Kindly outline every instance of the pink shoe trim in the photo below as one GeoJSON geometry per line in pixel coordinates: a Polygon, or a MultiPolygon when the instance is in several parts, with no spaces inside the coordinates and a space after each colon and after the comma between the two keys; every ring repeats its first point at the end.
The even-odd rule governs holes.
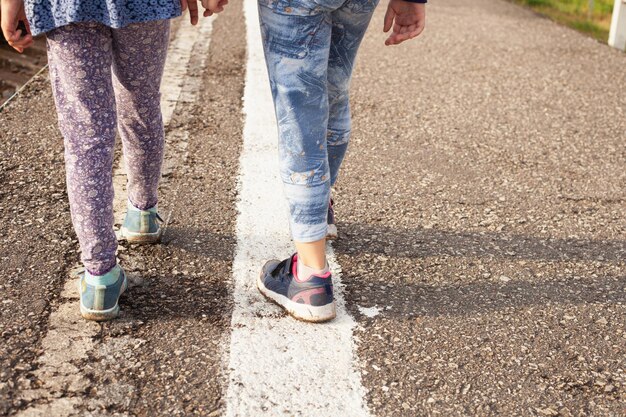
{"type": "Polygon", "coordinates": [[[331,275],[331,271],[329,271],[322,275],[310,275],[307,279],[303,280],[301,280],[298,276],[298,270],[297,265],[298,261],[298,257],[297,253],[293,255],[292,266],[292,273],[296,282],[301,282],[299,283],[305,282],[311,279],[311,277],[315,276],[319,278],[326,279],[330,278],[332,274],[331,275]]]}
{"type": "Polygon", "coordinates": [[[326,288],[320,287],[322,288],[317,288],[304,291],[301,292],[295,295],[292,299],[292,301],[297,302],[301,301],[305,304],[311,305],[312,304],[311,297],[315,295],[322,294],[326,292],[326,288]]]}

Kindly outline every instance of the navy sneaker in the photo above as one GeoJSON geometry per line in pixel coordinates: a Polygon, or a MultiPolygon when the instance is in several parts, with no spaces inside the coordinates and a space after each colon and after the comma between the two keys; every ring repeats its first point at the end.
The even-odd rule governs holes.
{"type": "Polygon", "coordinates": [[[334,206],[334,201],[331,199],[329,203],[327,221],[328,225],[327,230],[327,234],[326,239],[333,240],[338,238],[338,232],[335,221],[334,206]]]}
{"type": "Polygon", "coordinates": [[[257,286],[263,295],[283,308],[295,318],[309,322],[322,322],[330,320],[336,317],[336,308],[333,293],[332,274],[328,272],[322,276],[313,275],[304,281],[300,281],[297,276],[297,253],[284,261],[272,260],[265,264],[257,281],[257,286]]]}

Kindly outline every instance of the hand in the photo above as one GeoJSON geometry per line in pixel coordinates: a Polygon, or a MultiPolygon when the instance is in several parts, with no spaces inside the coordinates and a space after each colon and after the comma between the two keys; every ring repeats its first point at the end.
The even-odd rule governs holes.
{"type": "Polygon", "coordinates": [[[27,48],[32,45],[33,41],[29,25],[26,18],[23,0],[0,0],[0,13],[1,21],[0,25],[4,36],[10,46],[21,53],[27,48]],[[22,29],[18,28],[20,21],[24,22],[26,28],[22,29]]]}
{"type": "Polygon", "coordinates": [[[384,27],[383,31],[386,33],[393,27],[393,31],[385,42],[386,46],[399,44],[406,40],[417,37],[423,30],[425,26],[425,4],[408,2],[403,0],[390,0],[384,20],[384,27]]]}
{"type": "Polygon", "coordinates": [[[205,9],[204,14],[205,17],[213,15],[215,13],[219,13],[223,11],[225,6],[227,5],[229,0],[202,0],[202,4],[205,9]]]}
{"type": "Polygon", "coordinates": [[[198,22],[198,0],[180,0],[181,4],[181,8],[183,12],[189,9],[190,19],[190,23],[195,26],[198,22]]]}

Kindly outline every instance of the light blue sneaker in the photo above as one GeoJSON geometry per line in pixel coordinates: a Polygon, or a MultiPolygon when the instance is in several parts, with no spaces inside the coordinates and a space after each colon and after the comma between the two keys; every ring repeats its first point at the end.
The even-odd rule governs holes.
{"type": "Polygon", "coordinates": [[[120,236],[130,243],[154,243],[160,240],[162,232],[160,225],[163,221],[159,215],[156,206],[146,210],[141,210],[135,207],[129,201],[126,215],[120,231],[120,236]]]}
{"type": "Polygon", "coordinates": [[[113,269],[106,274],[101,276],[93,276],[87,271],[80,275],[78,283],[78,287],[80,298],[80,308],[81,314],[86,320],[102,321],[114,319],[119,315],[119,306],[118,301],[120,296],[127,288],[128,284],[126,275],[123,269],[117,264],[113,269]]]}

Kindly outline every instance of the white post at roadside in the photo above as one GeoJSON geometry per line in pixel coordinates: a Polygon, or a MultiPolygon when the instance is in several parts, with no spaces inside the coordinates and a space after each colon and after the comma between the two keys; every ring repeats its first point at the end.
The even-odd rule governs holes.
{"type": "Polygon", "coordinates": [[[626,50],[626,0],[615,0],[609,37],[608,41],[609,45],[621,50],[626,50]]]}

